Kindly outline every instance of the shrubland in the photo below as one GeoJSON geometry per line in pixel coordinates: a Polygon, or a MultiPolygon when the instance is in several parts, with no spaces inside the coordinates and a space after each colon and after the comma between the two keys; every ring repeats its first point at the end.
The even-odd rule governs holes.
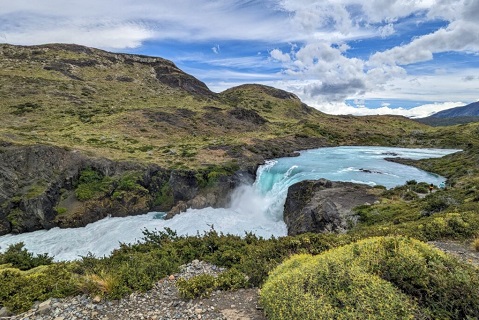
{"type": "Polygon", "coordinates": [[[199,168],[209,165],[224,165],[234,160],[255,162],[264,158],[283,156],[302,148],[338,145],[382,145],[412,147],[464,147],[470,142],[464,134],[466,125],[458,132],[453,129],[434,128],[399,116],[367,116],[363,117],[327,115],[303,103],[294,94],[270,87],[258,85],[243,85],[218,93],[211,92],[204,83],[185,73],[166,59],[115,53],[74,45],[53,44],[29,47],[0,44],[0,142],[11,143],[18,145],[47,144],[81,151],[91,156],[156,164],[168,169],[199,168]]]}

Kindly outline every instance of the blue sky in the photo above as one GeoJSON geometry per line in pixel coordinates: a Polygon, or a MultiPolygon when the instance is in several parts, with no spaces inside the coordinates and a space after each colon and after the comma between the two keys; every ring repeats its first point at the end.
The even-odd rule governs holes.
{"type": "Polygon", "coordinates": [[[371,0],[367,1],[351,0],[103,0],[36,0],[0,0],[0,42],[27,45],[61,42],[80,44],[118,52],[145,54],[170,59],[185,71],[205,82],[212,90],[218,92],[243,83],[258,83],[285,89],[298,95],[305,103],[327,113],[364,115],[369,114],[397,114],[414,117],[425,116],[444,109],[479,101],[479,0],[371,0]]]}

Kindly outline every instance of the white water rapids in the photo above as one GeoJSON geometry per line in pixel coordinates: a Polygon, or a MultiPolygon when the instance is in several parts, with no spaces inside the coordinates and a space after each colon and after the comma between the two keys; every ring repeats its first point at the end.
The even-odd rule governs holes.
{"type": "Polygon", "coordinates": [[[132,243],[142,239],[144,229],[153,230],[167,227],[177,231],[181,235],[195,235],[214,228],[217,232],[242,235],[249,231],[261,237],[282,236],[286,235],[287,230],[282,218],[284,203],[289,185],[303,180],[324,178],[337,181],[348,181],[376,185],[383,185],[389,188],[403,184],[409,180],[423,181],[437,185],[445,179],[412,167],[386,161],[384,157],[398,157],[416,159],[441,157],[459,150],[390,148],[386,147],[335,147],[303,151],[299,157],[275,159],[258,168],[257,178],[254,184],[241,186],[233,192],[230,207],[221,209],[206,208],[201,210],[190,209],[169,220],[162,220],[164,214],[152,212],[144,215],[121,218],[107,218],[81,228],[69,229],[56,228],[17,235],[8,235],[0,237],[0,251],[5,250],[11,243],[24,242],[27,249],[35,253],[47,253],[57,260],[73,260],[86,255],[90,252],[96,256],[108,255],[112,250],[119,247],[119,243],[132,243]]]}

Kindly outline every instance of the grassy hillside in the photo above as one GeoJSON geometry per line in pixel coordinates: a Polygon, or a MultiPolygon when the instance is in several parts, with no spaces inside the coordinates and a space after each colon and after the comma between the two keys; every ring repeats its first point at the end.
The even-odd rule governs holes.
{"type": "Polygon", "coordinates": [[[255,155],[264,153],[268,156],[281,155],[302,147],[308,148],[328,144],[374,144],[402,146],[441,145],[440,141],[431,142],[424,138],[434,129],[402,117],[384,116],[359,117],[326,115],[305,105],[294,95],[277,89],[256,85],[246,85],[230,89],[220,94],[213,93],[200,81],[178,69],[173,63],[165,59],[113,53],[79,46],[58,44],[28,47],[5,45],[0,46],[0,140],[21,144],[33,144],[38,143],[69,147],[113,159],[153,162],[166,167],[196,167],[206,164],[219,164],[241,159],[255,159],[255,155]],[[304,139],[317,138],[312,142],[304,139]],[[269,153],[272,145],[276,149],[269,153]]]}

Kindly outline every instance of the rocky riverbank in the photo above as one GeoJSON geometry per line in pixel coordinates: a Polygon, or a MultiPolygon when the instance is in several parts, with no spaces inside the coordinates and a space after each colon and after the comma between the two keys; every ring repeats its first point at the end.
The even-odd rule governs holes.
{"type": "Polygon", "coordinates": [[[304,181],[294,184],[289,188],[284,208],[284,220],[288,229],[288,235],[295,235],[307,232],[321,233],[326,232],[344,232],[354,225],[357,219],[353,210],[354,207],[366,204],[371,204],[378,200],[378,196],[374,193],[374,188],[366,185],[347,182],[334,182],[324,179],[312,181],[304,181]]]}
{"type": "Polygon", "coordinates": [[[55,227],[80,227],[108,216],[124,216],[142,214],[151,211],[168,211],[180,202],[186,208],[223,207],[229,202],[229,193],[244,180],[252,179],[255,168],[223,167],[212,167],[200,170],[181,170],[165,169],[157,165],[112,160],[101,158],[90,157],[78,151],[44,145],[26,146],[0,145],[0,230],[0,234],[29,232],[41,229],[49,229],[55,227]]]}
{"type": "Polygon", "coordinates": [[[266,320],[258,304],[258,289],[243,289],[235,291],[214,291],[209,298],[192,300],[182,299],[179,295],[175,283],[179,278],[188,278],[201,274],[217,275],[222,269],[207,263],[196,260],[181,267],[180,272],[161,280],[149,291],[145,293],[134,293],[124,299],[113,301],[105,301],[97,297],[79,296],[63,299],[51,299],[39,304],[29,311],[20,315],[8,316],[5,311],[0,315],[0,319],[17,320],[106,320],[130,319],[153,320],[181,319],[236,320],[266,320]]]}

